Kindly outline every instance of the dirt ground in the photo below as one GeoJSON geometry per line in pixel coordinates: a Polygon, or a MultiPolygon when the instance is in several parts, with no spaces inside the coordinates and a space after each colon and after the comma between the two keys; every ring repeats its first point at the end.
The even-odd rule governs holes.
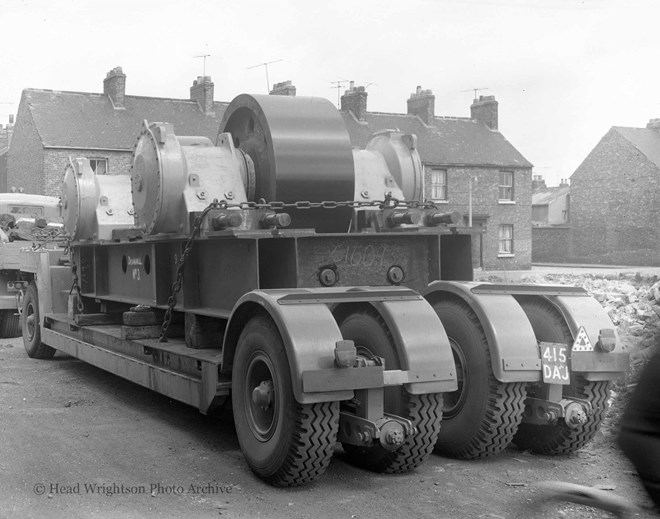
{"type": "MultiPolygon", "coordinates": [[[[52,361],[29,360],[20,339],[0,340],[0,518],[177,517],[298,518],[331,517],[351,519],[381,517],[486,518],[590,518],[613,517],[606,512],[569,503],[544,503],[538,482],[559,480],[592,486],[623,497],[639,506],[649,506],[636,474],[615,446],[617,422],[634,375],[614,385],[609,414],[595,440],[582,450],[568,457],[535,456],[511,447],[495,458],[464,462],[433,455],[420,469],[405,475],[379,475],[349,465],[339,446],[327,473],[314,484],[298,489],[275,489],[264,484],[252,474],[242,457],[228,410],[208,418],[195,410],[60,353],[52,361]]],[[[625,344],[635,353],[636,369],[644,363],[641,353],[655,340],[656,327],[644,324],[639,335],[627,333],[633,325],[620,327],[625,344]]],[[[650,290],[656,279],[626,280],[638,290],[650,290]]],[[[643,519],[657,516],[645,509],[631,516],[643,519]]]]}

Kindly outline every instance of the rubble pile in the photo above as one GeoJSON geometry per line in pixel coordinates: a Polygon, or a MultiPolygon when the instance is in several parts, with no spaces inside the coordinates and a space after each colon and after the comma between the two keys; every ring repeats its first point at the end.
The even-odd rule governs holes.
{"type": "Polygon", "coordinates": [[[644,277],[638,275],[611,277],[600,277],[592,275],[560,275],[546,274],[523,279],[523,282],[542,284],[553,284],[578,286],[583,288],[605,308],[616,327],[625,349],[630,350],[633,367],[647,360],[660,336],[660,282],[656,276],[644,277]]]}

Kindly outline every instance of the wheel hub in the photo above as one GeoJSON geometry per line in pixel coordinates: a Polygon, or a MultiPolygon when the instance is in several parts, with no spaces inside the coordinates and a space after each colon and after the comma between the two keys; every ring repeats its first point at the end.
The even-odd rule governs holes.
{"type": "Polygon", "coordinates": [[[246,414],[247,422],[255,437],[262,442],[268,441],[273,435],[277,427],[279,408],[277,396],[277,378],[275,374],[275,369],[270,358],[262,352],[256,352],[249,361],[246,374],[245,401],[247,405],[246,414]]]}
{"type": "Polygon", "coordinates": [[[263,410],[267,410],[272,404],[273,400],[273,384],[272,380],[261,381],[260,385],[255,388],[252,393],[252,402],[263,410]]]}

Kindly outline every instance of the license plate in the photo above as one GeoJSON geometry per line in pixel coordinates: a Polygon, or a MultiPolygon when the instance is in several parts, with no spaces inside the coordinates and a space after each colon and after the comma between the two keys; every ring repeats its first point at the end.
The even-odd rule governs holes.
{"type": "Polygon", "coordinates": [[[543,383],[560,384],[566,385],[570,383],[570,379],[567,360],[568,360],[568,345],[557,343],[540,342],[542,358],[543,378],[543,383]]]}

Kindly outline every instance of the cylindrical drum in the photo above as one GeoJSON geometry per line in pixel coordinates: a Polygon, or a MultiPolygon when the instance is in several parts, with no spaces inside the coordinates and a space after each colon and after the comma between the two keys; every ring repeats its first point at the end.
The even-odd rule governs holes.
{"type": "MultiPolygon", "coordinates": [[[[254,163],[256,176],[254,200],[278,201],[289,203],[300,201],[316,202],[352,200],[354,195],[354,169],[352,147],[343,119],[333,104],[324,98],[307,97],[255,95],[241,94],[232,101],[225,112],[220,127],[220,133],[227,132],[231,133],[235,146],[250,156],[254,163]]],[[[292,219],[291,228],[313,228],[320,232],[346,232],[350,223],[351,208],[343,207],[335,209],[304,209],[286,208],[292,219]]]]}

